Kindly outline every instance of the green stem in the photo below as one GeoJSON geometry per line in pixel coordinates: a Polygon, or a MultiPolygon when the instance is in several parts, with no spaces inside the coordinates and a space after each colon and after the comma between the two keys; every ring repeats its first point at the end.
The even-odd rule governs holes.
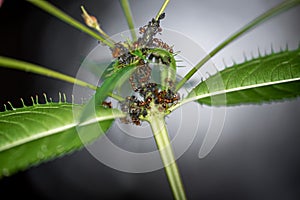
{"type": "Polygon", "coordinates": [[[48,69],[41,66],[30,63],[27,62],[14,59],[0,56],[0,66],[2,67],[20,70],[46,76],[54,78],[65,81],[70,83],[89,88],[95,90],[97,89],[97,87],[93,85],[77,79],[73,77],[64,74],[48,69]]]}
{"type": "Polygon", "coordinates": [[[170,186],[172,190],[174,198],[177,200],[184,200],[187,198],[186,197],[183,185],[181,179],[179,171],[175,160],[174,155],[167,131],[165,123],[164,116],[160,114],[156,115],[153,115],[149,116],[149,122],[151,126],[155,139],[158,149],[160,153],[161,157],[167,177],[169,181],[170,186]]]}
{"type": "MultiPolygon", "coordinates": [[[[15,69],[19,70],[33,73],[57,79],[74,84],[84,87],[87,87],[95,91],[98,87],[91,84],[75,78],[55,71],[46,68],[41,66],[30,63],[27,62],[14,59],[1,56],[0,57],[0,67],[15,69]]],[[[123,101],[123,97],[121,97],[115,94],[110,93],[109,96],[116,99],[116,100],[123,101]]]]}
{"type": "Polygon", "coordinates": [[[212,57],[215,55],[226,46],[247,32],[265,21],[275,15],[278,14],[283,11],[293,7],[300,3],[300,0],[288,0],[290,1],[285,1],[282,3],[274,7],[263,14],[259,16],[250,22],[234,33],[214,49],[205,57],[192,69],[191,69],[185,77],[176,85],[176,89],[174,90],[178,91],[194,74],[198,70],[212,57]]]}
{"type": "Polygon", "coordinates": [[[129,2],[128,4],[128,0],[120,0],[120,3],[127,21],[131,34],[133,41],[137,41],[137,37],[136,33],[134,29],[135,29],[133,21],[132,13],[130,7],[129,2]]]}
{"type": "Polygon", "coordinates": [[[156,22],[159,18],[159,17],[164,11],[168,4],[170,0],[165,0],[164,4],[162,6],[157,14],[155,18],[156,22]]]}
{"type": "Polygon", "coordinates": [[[112,48],[114,47],[114,44],[104,38],[100,35],[90,29],[83,24],[79,22],[65,13],[48,2],[44,0],[30,0],[32,1],[28,1],[28,2],[33,4],[38,7],[52,15],[67,23],[76,28],[86,33],[96,39],[100,41],[108,46],[112,48]]]}

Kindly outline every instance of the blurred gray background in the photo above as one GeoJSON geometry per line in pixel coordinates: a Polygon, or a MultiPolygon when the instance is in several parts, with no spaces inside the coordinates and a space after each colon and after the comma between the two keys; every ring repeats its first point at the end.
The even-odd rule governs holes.
{"type": "MultiPolygon", "coordinates": [[[[200,199],[215,200],[220,199],[279,200],[284,199],[295,200],[300,198],[300,133],[299,129],[300,109],[300,98],[290,101],[259,105],[250,105],[231,107],[227,109],[225,124],[220,139],[211,153],[203,159],[198,159],[198,152],[203,140],[204,134],[201,130],[205,130],[207,125],[203,124],[195,140],[192,145],[178,161],[179,166],[189,199],[200,199]]],[[[173,199],[163,170],[141,174],[131,174],[117,171],[102,164],[92,157],[85,149],[75,153],[39,166],[0,181],[0,194],[12,199],[20,194],[24,197],[50,200],[56,199],[173,199]]],[[[98,44],[95,40],[24,1],[6,0],[0,9],[0,55],[8,56],[39,64],[70,75],[75,76],[82,59],[98,44]]],[[[166,10],[166,18],[162,22],[162,26],[179,31],[192,39],[208,52],[233,32],[255,17],[282,1],[276,0],[199,0],[172,0],[166,10]]],[[[220,70],[224,67],[223,60],[230,66],[232,61],[243,62],[244,54],[249,58],[251,54],[258,55],[258,49],[270,53],[272,44],[276,52],[287,44],[292,49],[297,48],[300,38],[300,6],[275,17],[260,26],[221,51],[213,60],[220,70]]],[[[10,100],[16,107],[21,106],[20,97],[24,98],[25,102],[30,103],[30,96],[44,93],[56,100],[59,92],[65,92],[70,97],[72,90],[72,85],[59,81],[36,75],[0,68],[1,95],[0,106],[10,100]]],[[[81,21],[79,5],[83,5],[98,18],[104,30],[111,35],[127,30],[127,25],[118,1],[102,0],[85,1],[81,0],[66,1],[52,0],[51,2],[75,18],[81,21]]],[[[142,26],[155,16],[163,1],[130,0],[136,27],[142,26]]],[[[210,111],[210,107],[202,107],[203,114],[210,111]]]]}

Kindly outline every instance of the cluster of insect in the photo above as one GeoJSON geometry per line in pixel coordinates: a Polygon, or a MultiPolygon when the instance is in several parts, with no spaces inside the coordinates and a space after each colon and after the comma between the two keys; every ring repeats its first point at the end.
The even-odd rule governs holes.
{"type": "Polygon", "coordinates": [[[180,98],[179,94],[175,94],[172,90],[169,89],[165,90],[161,90],[156,83],[148,83],[136,89],[136,91],[141,98],[136,98],[138,97],[134,95],[128,96],[124,102],[121,102],[121,110],[126,113],[128,113],[127,117],[120,119],[124,123],[129,123],[131,122],[136,125],[142,125],[140,120],[141,116],[145,118],[148,114],[148,110],[151,110],[152,105],[156,106],[161,113],[181,99],[180,98]]]}
{"type": "MultiPolygon", "coordinates": [[[[121,119],[122,122],[127,123],[132,123],[136,125],[141,125],[141,119],[146,117],[153,106],[155,106],[159,112],[163,112],[180,100],[180,94],[173,92],[174,81],[167,78],[163,81],[169,86],[163,88],[159,85],[150,81],[151,80],[152,68],[152,63],[161,64],[168,67],[171,62],[171,55],[175,55],[172,47],[160,39],[155,37],[156,35],[161,33],[162,29],[160,25],[160,21],[165,18],[165,13],[162,13],[157,20],[153,18],[147,25],[139,28],[139,36],[136,41],[115,42],[110,38],[106,38],[114,44],[110,49],[112,53],[112,57],[116,59],[111,70],[115,72],[119,69],[127,66],[133,63],[137,63],[134,72],[130,75],[129,80],[134,95],[126,97],[124,101],[120,103],[121,110],[129,115],[121,119]],[[152,49],[162,49],[167,52],[170,56],[162,55],[152,49]]],[[[111,102],[103,102],[103,106],[110,108],[112,107],[111,102]]]]}

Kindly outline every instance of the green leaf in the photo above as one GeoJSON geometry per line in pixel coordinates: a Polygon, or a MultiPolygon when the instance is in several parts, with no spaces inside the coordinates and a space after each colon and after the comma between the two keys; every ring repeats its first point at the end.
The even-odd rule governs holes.
{"type": "Polygon", "coordinates": [[[300,47],[296,50],[292,51],[285,51],[278,53],[273,53],[269,55],[250,60],[240,64],[237,64],[222,71],[202,82],[190,93],[187,99],[192,100],[197,100],[199,103],[211,105],[234,105],[254,103],[260,103],[287,99],[296,97],[300,95],[300,47]]]}
{"type": "Polygon", "coordinates": [[[116,72],[114,73],[110,76],[105,79],[101,86],[96,89],[96,93],[95,94],[89,101],[86,105],[82,112],[82,114],[80,118],[80,122],[83,122],[87,120],[90,116],[94,116],[97,106],[102,105],[102,102],[109,96],[107,95],[112,94],[113,90],[118,87],[124,83],[124,81],[128,80],[128,78],[135,68],[137,64],[140,61],[137,61],[120,69],[116,72]]]}
{"type": "Polygon", "coordinates": [[[95,101],[96,105],[99,105],[100,104],[107,98],[108,94],[113,92],[115,88],[123,84],[129,77],[137,65],[137,64],[139,61],[137,59],[137,61],[131,64],[127,65],[123,67],[113,74],[105,79],[101,86],[96,89],[95,97],[95,101]]]}
{"type": "Polygon", "coordinates": [[[80,105],[64,103],[48,103],[46,104],[36,104],[32,106],[25,107],[0,113],[0,178],[4,176],[8,176],[19,171],[40,163],[57,157],[81,148],[86,144],[96,139],[104,133],[111,125],[114,119],[123,115],[119,110],[97,107],[96,115],[89,118],[83,123],[79,125],[76,115],[80,114],[84,106],[80,105]],[[101,132],[89,131],[100,126],[103,131],[101,132]],[[76,132],[80,130],[80,135],[76,132]]]}
{"type": "Polygon", "coordinates": [[[221,43],[215,48],[197,64],[196,65],[195,67],[190,70],[176,86],[176,91],[178,91],[195,73],[209,60],[225,47],[249,31],[265,21],[272,18],[274,16],[286,10],[296,6],[300,4],[300,0],[286,0],[262,14],[245,25],[240,29],[235,32],[221,43]]]}
{"type": "Polygon", "coordinates": [[[147,52],[150,53],[156,56],[161,58],[163,63],[168,63],[168,65],[161,69],[161,75],[160,73],[161,79],[162,89],[167,90],[168,88],[173,89],[176,79],[176,71],[177,67],[176,65],[176,61],[173,54],[166,50],[161,48],[155,48],[147,50],[149,51],[147,52]]]}
{"type": "Polygon", "coordinates": [[[101,76],[101,79],[105,80],[107,78],[111,76],[112,74],[117,73],[119,64],[118,60],[116,60],[112,61],[109,65],[107,65],[103,72],[101,76]]]}

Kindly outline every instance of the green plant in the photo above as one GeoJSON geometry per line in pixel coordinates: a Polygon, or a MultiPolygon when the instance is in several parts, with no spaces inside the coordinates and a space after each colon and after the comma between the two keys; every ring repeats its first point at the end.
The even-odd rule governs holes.
{"type": "MultiPolygon", "coordinates": [[[[200,84],[191,92],[189,96],[173,106],[173,105],[166,109],[166,114],[185,103],[196,100],[203,104],[222,105],[235,105],[243,103],[258,103],[299,96],[299,86],[299,49],[292,51],[287,51],[276,53],[249,61],[224,70],[220,74],[225,82],[225,86],[213,85],[219,81],[218,76],[213,76],[200,84]],[[218,96],[224,88],[228,97],[224,103],[223,98],[219,101],[218,96]],[[279,76],[273,76],[269,71],[276,71],[279,76]],[[275,63],[284,63],[278,68],[272,64],[275,63]],[[250,76],[254,67],[256,72],[255,76],[250,76]],[[237,78],[230,83],[229,76],[237,78]],[[209,94],[214,94],[214,99],[212,102],[209,94]],[[267,95],[258,95],[255,93],[267,93],[267,95]],[[253,93],[253,85],[256,89],[253,93]],[[272,87],[275,83],[277,87],[272,87]]],[[[9,118],[11,112],[17,116],[25,111],[31,118],[35,115],[50,114],[55,111],[55,115],[61,116],[62,107],[69,107],[63,103],[50,103],[45,105],[37,105],[30,107],[21,108],[16,110],[3,112],[1,116],[11,123],[15,120],[21,120],[18,118],[9,118]],[[42,110],[36,113],[35,110],[42,110]],[[53,105],[54,109],[51,109],[53,105]]],[[[111,76],[97,89],[92,86],[90,88],[96,89],[95,100],[98,106],[109,95],[118,98],[112,93],[117,79],[122,75],[135,68],[138,64],[133,62],[129,67],[125,67],[118,70],[111,76]]],[[[166,168],[169,179],[177,179],[172,186],[175,197],[179,199],[184,198],[184,193],[177,170],[176,164],[173,164],[166,168]]],[[[72,124],[65,131],[71,134],[69,137],[75,140],[69,148],[55,154],[65,153],[69,150],[73,150],[80,145],[81,141],[76,138],[76,132],[71,132],[74,125],[72,116],[69,110],[63,109],[65,115],[70,114],[64,118],[71,120],[64,122],[72,124]]],[[[215,50],[210,53],[203,61],[198,64],[194,70],[177,84],[174,90],[178,90],[196,69],[202,66],[202,64],[237,37],[247,30],[246,29],[223,43],[215,50]]],[[[35,66],[6,58],[1,58],[1,65],[14,68],[20,67],[23,69],[30,67],[29,71],[37,72],[35,66]]],[[[1,163],[9,162],[9,158],[16,152],[12,147],[17,146],[7,142],[2,144],[1,163]]],[[[152,124],[154,133],[158,133],[157,126],[164,126],[163,119],[164,117],[160,111],[155,112],[158,113],[145,118],[152,124]]],[[[18,162],[19,166],[12,162],[5,167],[2,167],[2,174],[6,175],[17,170],[17,169],[26,167],[30,162],[24,157],[24,163],[18,162]]],[[[42,155],[36,159],[31,154],[24,151],[25,155],[30,159],[35,159],[31,163],[40,162],[44,159],[48,159],[48,155],[42,155]]],[[[275,8],[280,10],[296,5],[300,1],[288,1],[275,8]]],[[[165,135],[162,138],[156,137],[157,143],[159,148],[169,144],[165,135]]],[[[52,76],[58,78],[79,84],[83,86],[89,85],[69,77],[61,78],[55,74],[52,76]]],[[[40,132],[37,126],[32,126],[29,119],[25,124],[26,128],[30,129],[29,134],[36,135],[33,131],[35,129],[40,132]]],[[[172,55],[155,48],[153,51],[161,57],[166,56],[172,58],[172,55]],[[168,54],[162,56],[163,53],[168,54]]],[[[168,159],[173,160],[171,150],[167,148],[167,153],[161,155],[166,155],[165,162],[169,162],[168,159]]],[[[31,1],[48,10],[49,5],[36,1],[31,1]]],[[[265,15],[249,25],[249,28],[265,19],[265,15]]],[[[96,37],[96,39],[105,41],[104,39],[84,28],[87,32],[96,37]]],[[[87,137],[85,142],[89,142],[99,135],[92,135],[87,137]]],[[[99,120],[110,120],[114,116],[107,114],[108,118],[96,118],[99,120]]],[[[41,144],[25,143],[25,145],[32,145],[38,148],[42,146],[41,144]]],[[[50,74],[45,69],[39,68],[41,74],[50,74]]],[[[110,121],[106,122],[103,126],[104,131],[109,127],[110,121]]],[[[1,130],[9,130],[11,134],[16,133],[14,129],[8,129],[12,126],[6,126],[9,128],[1,130]]],[[[103,116],[102,108],[97,109],[96,109],[100,116],[103,116]]],[[[81,124],[87,125],[86,119],[82,119],[81,124]]],[[[268,13],[272,15],[277,13],[275,9],[268,13]]],[[[167,84],[161,87],[165,89],[172,86],[167,84]]],[[[173,79],[172,74],[166,73],[168,78],[173,79]]],[[[137,59],[142,59],[136,51],[137,59]]],[[[159,131],[166,135],[165,129],[159,131]]],[[[48,146],[56,147],[58,144],[52,144],[48,146]]],[[[57,125],[66,127],[66,123],[57,125]]],[[[50,154],[54,152],[47,147],[50,154]]],[[[121,114],[114,117],[121,117],[125,116],[121,114]]],[[[105,109],[105,113],[110,112],[109,109],[105,109]]],[[[7,131],[3,136],[9,136],[7,131]]],[[[48,139],[51,141],[57,141],[57,139],[48,139]]],[[[106,43],[112,47],[113,43],[106,43]]],[[[59,18],[64,18],[59,13],[59,18]]],[[[124,5],[127,1],[122,1],[124,5]]],[[[62,142],[65,140],[60,140],[57,142],[62,142]]],[[[71,140],[67,137],[66,141],[71,140]]],[[[49,118],[48,120],[56,120],[49,118]]],[[[43,143],[44,141],[36,141],[43,143]]],[[[80,105],[77,106],[82,109],[80,105]]]]}

